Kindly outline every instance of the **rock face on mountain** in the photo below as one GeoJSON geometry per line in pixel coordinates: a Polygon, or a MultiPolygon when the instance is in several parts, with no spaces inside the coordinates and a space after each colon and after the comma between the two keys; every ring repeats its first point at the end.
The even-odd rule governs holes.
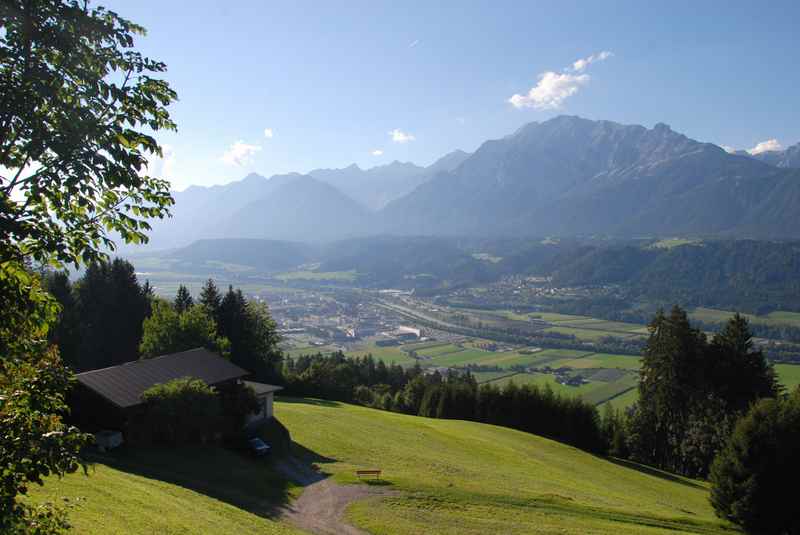
{"type": "Polygon", "coordinates": [[[444,156],[428,167],[421,167],[412,163],[395,161],[390,164],[363,170],[355,164],[342,169],[320,169],[311,171],[309,175],[335,187],[370,210],[377,211],[390,202],[407,194],[440,172],[453,170],[470,155],[462,151],[455,151],[444,156]]]}
{"type": "Polygon", "coordinates": [[[800,142],[782,151],[766,151],[753,156],[753,158],[780,168],[800,168],[800,142]]]}
{"type": "Polygon", "coordinates": [[[779,169],[751,158],[728,154],[716,145],[694,141],[661,124],[651,128],[561,116],[545,122],[528,124],[509,137],[486,142],[454,171],[441,174],[385,208],[382,213],[385,231],[408,234],[470,235],[584,235],[601,234],[632,236],[682,233],[784,237],[798,236],[800,231],[792,228],[800,211],[782,199],[797,199],[800,192],[800,174],[779,169]]]}

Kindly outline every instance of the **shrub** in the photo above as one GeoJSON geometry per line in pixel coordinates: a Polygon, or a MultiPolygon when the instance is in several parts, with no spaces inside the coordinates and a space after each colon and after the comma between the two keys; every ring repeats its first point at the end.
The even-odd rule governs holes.
{"type": "Polygon", "coordinates": [[[217,391],[198,378],[184,377],[150,387],[143,394],[144,412],[140,421],[142,429],[138,435],[151,442],[174,445],[204,439],[218,431],[220,426],[221,404],[217,391]]]}

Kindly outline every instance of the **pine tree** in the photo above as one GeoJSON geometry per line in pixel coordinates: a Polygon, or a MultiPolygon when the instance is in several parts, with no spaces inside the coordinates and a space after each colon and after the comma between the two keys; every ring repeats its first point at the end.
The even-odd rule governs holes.
{"type": "Polygon", "coordinates": [[[667,317],[661,309],[648,327],[650,335],[643,353],[639,390],[640,398],[637,409],[640,414],[632,419],[634,430],[633,437],[640,437],[648,443],[647,447],[633,445],[633,449],[641,461],[676,471],[681,471],[680,455],[677,450],[683,439],[687,418],[694,403],[703,398],[706,392],[704,366],[707,344],[705,334],[692,327],[685,311],[676,305],[667,317]]]}
{"type": "Polygon", "coordinates": [[[209,312],[219,325],[219,317],[222,297],[213,279],[209,278],[204,285],[200,293],[199,299],[199,303],[206,307],[209,312]]]}
{"type": "Polygon", "coordinates": [[[731,411],[746,411],[754,401],[761,398],[775,397],[779,389],[774,370],[760,349],[754,349],[749,324],[746,318],[737,313],[713,338],[710,347],[709,365],[710,369],[708,373],[715,395],[725,401],[731,411]]]}
{"type": "Polygon", "coordinates": [[[187,287],[181,284],[178,289],[176,297],[174,301],[174,307],[177,313],[180,314],[188,310],[194,303],[193,299],[187,287]]]}

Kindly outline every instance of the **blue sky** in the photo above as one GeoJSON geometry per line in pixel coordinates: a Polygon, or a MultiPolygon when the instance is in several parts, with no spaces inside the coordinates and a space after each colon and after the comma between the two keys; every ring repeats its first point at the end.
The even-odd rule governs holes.
{"type": "Polygon", "coordinates": [[[99,2],[149,29],[137,46],[146,54],[169,64],[167,77],[181,98],[171,109],[180,132],[159,137],[168,149],[167,161],[154,164],[180,190],[190,184],[209,185],[238,180],[251,171],[266,175],[356,163],[365,168],[397,160],[428,164],[453,149],[474,150],[485,140],[505,136],[527,122],[544,120],[562,113],[652,126],[660,121],[695,139],[746,149],[773,138],[785,147],[800,140],[800,70],[798,65],[800,2],[567,2],[464,2],[294,1],[288,2],[115,0],[99,2]]]}

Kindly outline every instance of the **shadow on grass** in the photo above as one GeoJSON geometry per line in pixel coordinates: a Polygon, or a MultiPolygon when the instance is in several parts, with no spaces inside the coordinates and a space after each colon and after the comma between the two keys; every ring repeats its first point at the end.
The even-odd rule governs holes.
{"type": "Polygon", "coordinates": [[[326,407],[340,407],[342,403],[335,401],[321,399],[278,396],[274,399],[277,402],[292,404],[302,404],[326,407]]]}
{"type": "Polygon", "coordinates": [[[706,487],[698,483],[686,478],[649,466],[622,459],[609,457],[608,460],[613,463],[620,466],[638,471],[645,474],[693,488],[701,490],[706,490],[706,487]]]}
{"type": "Polygon", "coordinates": [[[369,486],[382,487],[386,487],[393,486],[393,483],[389,481],[381,479],[363,479],[359,481],[369,486]]]}
{"type": "MultiPolygon", "coordinates": [[[[319,480],[329,476],[316,469],[316,463],[327,463],[335,461],[292,442],[284,448],[278,446],[271,456],[260,458],[250,457],[245,450],[232,449],[218,445],[193,445],[173,447],[144,447],[128,445],[108,453],[88,453],[85,459],[91,464],[102,464],[123,472],[179,486],[224,502],[262,517],[273,518],[298,494],[297,486],[306,486],[314,473],[319,480]],[[284,468],[288,460],[306,478],[291,477],[284,468]]],[[[275,435],[274,431],[265,430],[266,435],[275,435]]]]}

